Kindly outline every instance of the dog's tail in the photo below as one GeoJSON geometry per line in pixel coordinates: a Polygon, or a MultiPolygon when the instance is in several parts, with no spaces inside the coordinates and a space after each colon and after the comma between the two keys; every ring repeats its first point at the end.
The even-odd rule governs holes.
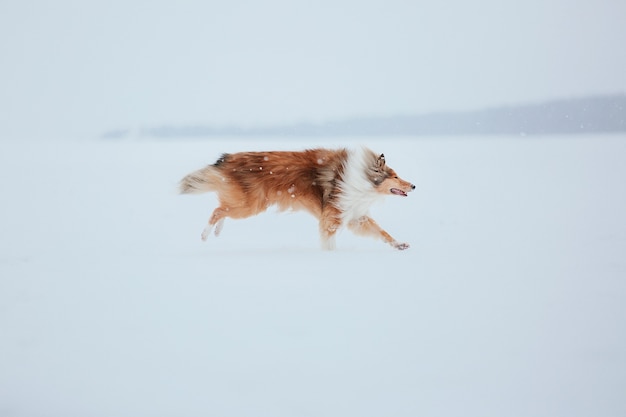
{"type": "Polygon", "coordinates": [[[223,180],[216,167],[210,164],[209,166],[193,172],[184,177],[179,184],[179,190],[181,194],[198,194],[217,190],[219,185],[223,180]]]}

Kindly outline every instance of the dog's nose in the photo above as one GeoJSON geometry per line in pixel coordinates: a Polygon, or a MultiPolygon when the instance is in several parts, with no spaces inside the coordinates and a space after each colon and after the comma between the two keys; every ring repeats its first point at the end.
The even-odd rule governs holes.
{"type": "Polygon", "coordinates": [[[413,191],[416,187],[414,184],[411,184],[411,188],[413,191]]]}

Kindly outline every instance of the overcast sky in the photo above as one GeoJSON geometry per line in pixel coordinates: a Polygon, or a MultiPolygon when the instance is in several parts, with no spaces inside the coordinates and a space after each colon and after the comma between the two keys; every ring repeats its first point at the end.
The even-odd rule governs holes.
{"type": "Polygon", "coordinates": [[[266,124],[335,119],[347,116],[407,114],[482,107],[626,91],[626,2],[622,0],[490,0],[412,1],[378,0],[254,1],[232,0],[217,1],[54,0],[0,0],[0,133],[3,137],[96,136],[109,129],[170,124],[266,124]]]}

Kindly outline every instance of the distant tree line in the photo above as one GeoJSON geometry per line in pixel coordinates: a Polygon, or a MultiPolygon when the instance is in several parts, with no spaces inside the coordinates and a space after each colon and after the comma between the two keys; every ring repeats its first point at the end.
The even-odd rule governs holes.
{"type": "Polygon", "coordinates": [[[626,132],[626,94],[613,95],[551,101],[537,104],[518,105],[463,112],[445,112],[408,116],[370,117],[358,117],[321,123],[303,123],[281,126],[244,128],[235,126],[216,127],[208,126],[172,126],[150,127],[138,129],[120,129],[107,132],[102,136],[109,139],[134,137],[132,136],[160,138],[236,136],[248,137],[261,136],[288,136],[292,137],[305,136],[424,136],[459,135],[537,135],[626,132]]]}

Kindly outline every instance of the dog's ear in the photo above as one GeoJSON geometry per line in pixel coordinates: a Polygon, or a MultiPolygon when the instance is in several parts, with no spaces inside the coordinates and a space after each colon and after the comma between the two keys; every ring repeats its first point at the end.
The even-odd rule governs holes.
{"type": "Polygon", "coordinates": [[[377,161],[377,168],[379,169],[383,169],[385,166],[385,159],[384,154],[380,154],[377,161]]]}

